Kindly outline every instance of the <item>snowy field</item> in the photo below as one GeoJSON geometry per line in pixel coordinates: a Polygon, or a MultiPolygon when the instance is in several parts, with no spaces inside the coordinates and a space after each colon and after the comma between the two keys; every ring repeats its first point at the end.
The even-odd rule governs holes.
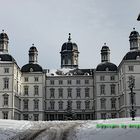
{"type": "Polygon", "coordinates": [[[111,119],[107,120],[89,121],[50,121],[46,122],[42,121],[36,122],[25,121],[5,120],[0,120],[0,140],[140,140],[140,118],[136,118],[136,120],[132,122],[131,118],[125,118],[121,119],[111,119]]]}

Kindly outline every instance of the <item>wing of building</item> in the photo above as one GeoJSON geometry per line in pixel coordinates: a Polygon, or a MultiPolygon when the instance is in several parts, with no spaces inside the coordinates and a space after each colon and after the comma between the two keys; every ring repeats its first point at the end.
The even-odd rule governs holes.
{"type": "Polygon", "coordinates": [[[15,59],[10,55],[8,51],[8,47],[9,39],[7,34],[3,31],[0,35],[0,104],[0,119],[32,120],[36,121],[41,120],[71,120],[75,119],[82,120],[90,120],[111,118],[128,117],[130,116],[131,104],[130,89],[128,81],[129,81],[131,76],[133,76],[135,80],[134,95],[134,102],[136,113],[136,117],[140,115],[140,54],[140,36],[138,32],[134,29],[130,34],[129,38],[130,44],[130,50],[123,58],[118,67],[110,61],[110,49],[105,43],[101,49],[101,63],[96,66],[98,67],[91,69],[80,69],[78,65],[78,60],[79,54],[78,45],[72,42],[71,35],[69,33],[68,41],[63,44],[60,51],[61,57],[61,68],[56,69],[52,70],[43,68],[39,65],[38,60],[38,51],[34,44],[29,48],[29,62],[20,68],[17,63],[15,59]]]}

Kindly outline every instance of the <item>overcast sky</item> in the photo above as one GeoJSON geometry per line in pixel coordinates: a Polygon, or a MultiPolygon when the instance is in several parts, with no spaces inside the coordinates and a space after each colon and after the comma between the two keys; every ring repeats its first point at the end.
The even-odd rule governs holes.
{"type": "Polygon", "coordinates": [[[95,68],[101,62],[100,55],[100,50],[105,42],[110,47],[111,53],[111,61],[117,65],[119,64],[123,57],[129,50],[129,35],[134,26],[138,32],[140,29],[140,23],[136,20],[138,15],[140,11],[140,0],[0,0],[0,30],[4,29],[9,37],[9,52],[16,60],[19,66],[21,67],[28,62],[28,49],[32,46],[33,42],[37,48],[39,53],[38,58],[39,63],[44,69],[49,68],[51,69],[56,68],[60,68],[60,52],[62,44],[67,41],[68,37],[68,33],[72,33],[72,42],[77,43],[80,54],[79,55],[79,68],[95,68]]]}

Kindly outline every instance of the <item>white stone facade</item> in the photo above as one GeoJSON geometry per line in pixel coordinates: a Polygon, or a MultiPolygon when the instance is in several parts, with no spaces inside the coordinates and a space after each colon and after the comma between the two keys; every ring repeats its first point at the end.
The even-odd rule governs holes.
{"type": "MultiPolygon", "coordinates": [[[[69,65],[65,62],[62,68],[57,70],[42,69],[42,67],[38,64],[37,60],[38,52],[34,45],[30,48],[29,53],[29,62],[21,68],[19,67],[14,59],[8,52],[8,37],[6,33],[1,33],[0,36],[0,86],[0,119],[6,119],[29,120],[37,121],[38,120],[56,120],[77,119],[81,120],[96,119],[117,118],[122,117],[130,117],[131,102],[129,84],[128,82],[131,75],[135,78],[135,85],[133,91],[135,94],[134,101],[136,112],[136,116],[140,116],[140,57],[140,48],[139,50],[140,42],[140,37],[138,32],[132,31],[130,35],[130,50],[125,56],[121,62],[118,67],[114,64],[110,62],[110,51],[109,47],[105,43],[101,50],[101,63],[94,69],[78,69],[78,64],[73,63],[69,65]]],[[[68,60],[66,52],[72,54],[74,49],[77,53],[76,60],[78,61],[78,46],[69,39],[69,41],[63,44],[63,48],[61,52],[65,54],[65,59],[68,60]]]]}

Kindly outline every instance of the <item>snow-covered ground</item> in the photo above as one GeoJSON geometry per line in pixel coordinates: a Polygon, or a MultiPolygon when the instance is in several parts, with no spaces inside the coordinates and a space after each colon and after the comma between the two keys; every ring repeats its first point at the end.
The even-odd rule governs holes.
{"type": "Polygon", "coordinates": [[[140,117],[133,121],[132,122],[131,118],[115,119],[104,120],[88,121],[49,121],[45,122],[43,121],[35,122],[25,121],[5,120],[0,120],[0,140],[140,140],[140,117]]]}

